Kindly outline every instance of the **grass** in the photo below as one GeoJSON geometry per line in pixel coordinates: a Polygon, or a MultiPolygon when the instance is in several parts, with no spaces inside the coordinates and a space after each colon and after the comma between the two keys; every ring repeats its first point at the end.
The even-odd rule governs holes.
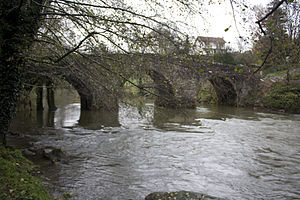
{"type": "Polygon", "coordinates": [[[300,86],[299,84],[295,84],[277,83],[271,90],[264,95],[263,100],[264,104],[269,108],[274,109],[282,109],[286,111],[291,112],[298,113],[300,110],[300,86]]]}
{"type": "Polygon", "coordinates": [[[39,178],[33,176],[32,173],[35,167],[30,161],[23,157],[19,150],[11,150],[0,146],[0,199],[3,200],[53,200],[47,192],[43,184],[39,178]]]}
{"type": "Polygon", "coordinates": [[[266,74],[266,77],[272,77],[280,75],[286,75],[287,74],[287,70],[281,70],[283,71],[279,71],[271,73],[266,74]]]}

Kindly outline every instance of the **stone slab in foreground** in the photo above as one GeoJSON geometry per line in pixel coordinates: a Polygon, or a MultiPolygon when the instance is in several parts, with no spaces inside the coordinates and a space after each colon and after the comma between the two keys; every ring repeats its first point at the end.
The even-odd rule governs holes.
{"type": "Polygon", "coordinates": [[[145,197],[145,200],[215,200],[220,199],[220,200],[222,199],[218,198],[207,195],[204,194],[187,191],[178,191],[176,192],[156,192],[152,193],[145,197]]]}

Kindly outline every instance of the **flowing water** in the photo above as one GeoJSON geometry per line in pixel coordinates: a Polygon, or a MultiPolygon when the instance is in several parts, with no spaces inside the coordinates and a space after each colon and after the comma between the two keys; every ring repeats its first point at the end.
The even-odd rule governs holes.
{"type": "Polygon", "coordinates": [[[67,162],[63,162],[55,165],[46,160],[39,163],[55,195],[65,191],[72,193],[72,200],[114,200],[143,199],[148,194],[155,191],[172,191],[185,190],[203,193],[226,199],[300,199],[300,115],[286,114],[275,114],[230,107],[199,107],[194,110],[172,110],[157,108],[150,103],[138,107],[121,105],[119,112],[80,112],[80,104],[71,104],[61,107],[54,112],[49,114],[42,113],[37,116],[19,112],[13,123],[12,130],[27,135],[19,142],[11,140],[16,146],[23,146],[25,141],[32,141],[34,146],[62,148],[71,159],[67,162]]]}

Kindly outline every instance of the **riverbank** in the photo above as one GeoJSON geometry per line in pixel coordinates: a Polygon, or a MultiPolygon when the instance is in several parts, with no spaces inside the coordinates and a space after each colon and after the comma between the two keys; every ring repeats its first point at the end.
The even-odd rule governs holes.
{"type": "Polygon", "coordinates": [[[31,200],[29,199],[40,200],[52,200],[41,180],[38,177],[34,176],[35,170],[36,169],[33,163],[24,157],[23,157],[21,152],[18,150],[12,150],[4,147],[0,147],[0,199],[7,200],[18,200],[22,199],[27,200],[25,199],[31,200]]]}
{"type": "MultiPolygon", "coordinates": [[[[246,97],[242,103],[242,106],[258,109],[265,109],[266,111],[277,112],[291,113],[300,114],[300,68],[298,68],[288,71],[286,70],[275,73],[267,74],[263,76],[257,81],[256,85],[253,85],[256,89],[246,97]]],[[[201,87],[198,92],[198,97],[197,101],[201,104],[219,104],[218,99],[213,87],[209,81],[205,81],[201,83],[201,87]]]]}
{"type": "Polygon", "coordinates": [[[261,101],[261,105],[266,108],[283,112],[294,113],[300,113],[300,84],[298,83],[276,83],[269,89],[262,97],[261,101]]]}
{"type": "Polygon", "coordinates": [[[257,96],[257,100],[255,103],[255,107],[261,107],[276,111],[291,113],[300,113],[300,68],[289,71],[291,72],[286,71],[282,71],[274,74],[269,74],[264,77],[266,78],[261,79],[261,86],[257,96]]]}

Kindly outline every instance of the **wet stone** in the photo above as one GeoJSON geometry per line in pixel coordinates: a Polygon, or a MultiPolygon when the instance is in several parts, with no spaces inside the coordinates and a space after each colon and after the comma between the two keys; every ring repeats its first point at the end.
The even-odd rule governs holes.
{"type": "Polygon", "coordinates": [[[218,198],[207,195],[204,194],[187,191],[178,191],[176,192],[156,192],[152,193],[145,197],[145,200],[215,200],[220,199],[220,200],[222,199],[218,198]]]}
{"type": "Polygon", "coordinates": [[[54,163],[59,162],[64,162],[68,161],[68,157],[67,156],[61,149],[57,148],[47,148],[43,149],[43,156],[48,159],[54,163]]]}
{"type": "Polygon", "coordinates": [[[24,156],[28,156],[29,157],[34,156],[37,154],[35,152],[29,149],[24,149],[22,152],[24,156]]]}

